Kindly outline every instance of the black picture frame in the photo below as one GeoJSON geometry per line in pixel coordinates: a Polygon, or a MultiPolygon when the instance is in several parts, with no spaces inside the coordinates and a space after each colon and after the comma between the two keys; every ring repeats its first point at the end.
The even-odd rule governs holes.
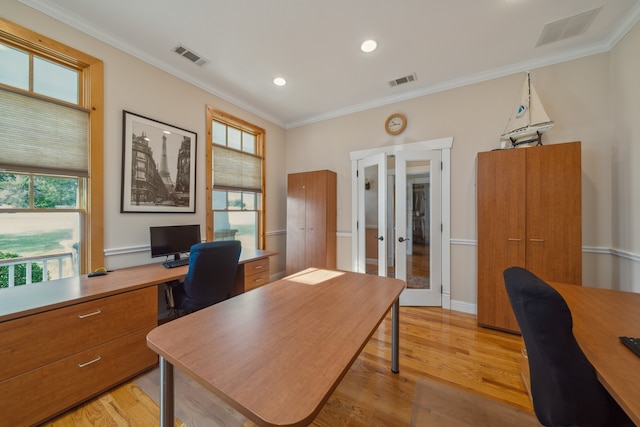
{"type": "Polygon", "coordinates": [[[123,110],[123,141],[122,166],[121,213],[195,213],[196,201],[196,161],[197,133],[188,130],[123,110]]]}

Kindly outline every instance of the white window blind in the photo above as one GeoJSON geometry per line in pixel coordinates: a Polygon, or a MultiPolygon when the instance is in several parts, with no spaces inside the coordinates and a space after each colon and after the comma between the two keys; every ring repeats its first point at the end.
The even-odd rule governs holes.
{"type": "Polygon", "coordinates": [[[262,159],[257,156],[214,144],[213,147],[213,188],[219,190],[244,191],[261,192],[262,159]]]}
{"type": "Polygon", "coordinates": [[[88,176],[88,112],[79,109],[65,106],[33,97],[0,89],[0,168],[23,172],[43,172],[77,176],[88,176]]]}

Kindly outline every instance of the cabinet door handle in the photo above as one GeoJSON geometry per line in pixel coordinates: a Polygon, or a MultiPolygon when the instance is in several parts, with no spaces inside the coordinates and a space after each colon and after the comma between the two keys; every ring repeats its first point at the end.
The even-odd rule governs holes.
{"type": "Polygon", "coordinates": [[[532,242],[544,242],[544,239],[541,239],[533,238],[529,240],[532,242]]]}
{"type": "Polygon", "coordinates": [[[519,238],[508,238],[508,241],[511,241],[518,242],[522,240],[519,238]]]}
{"type": "Polygon", "coordinates": [[[97,310],[97,311],[91,313],[80,315],[78,315],[78,318],[82,319],[96,315],[101,314],[101,310],[97,310]]]}
{"type": "Polygon", "coordinates": [[[87,366],[97,362],[101,360],[101,356],[97,356],[96,358],[92,360],[85,363],[82,363],[78,364],[79,369],[80,368],[83,368],[87,366]]]}
{"type": "Polygon", "coordinates": [[[522,356],[526,359],[528,359],[528,354],[526,348],[521,350],[522,356]]]}

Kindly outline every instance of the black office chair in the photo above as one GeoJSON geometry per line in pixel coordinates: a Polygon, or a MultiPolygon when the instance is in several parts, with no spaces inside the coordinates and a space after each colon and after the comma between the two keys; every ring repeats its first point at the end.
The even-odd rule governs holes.
{"type": "Polygon", "coordinates": [[[236,240],[200,243],[192,246],[190,250],[188,273],[183,283],[172,283],[167,289],[167,301],[170,309],[174,312],[175,316],[191,313],[222,301],[230,297],[233,289],[241,247],[241,242],[236,240]]]}
{"type": "Polygon", "coordinates": [[[578,345],[572,330],[573,325],[571,313],[563,297],[552,287],[527,270],[519,267],[512,267],[505,270],[503,274],[509,299],[525,343],[529,364],[533,405],[536,416],[541,423],[546,426],[634,426],[632,422],[598,380],[594,369],[578,345]]]}

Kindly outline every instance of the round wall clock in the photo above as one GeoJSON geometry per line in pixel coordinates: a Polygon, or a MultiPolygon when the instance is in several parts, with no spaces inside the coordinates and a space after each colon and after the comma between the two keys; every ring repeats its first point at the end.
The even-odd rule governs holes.
{"type": "Polygon", "coordinates": [[[386,120],[385,125],[385,131],[391,135],[397,135],[401,133],[405,129],[407,124],[407,120],[405,115],[398,113],[396,113],[389,116],[386,120]]]}

